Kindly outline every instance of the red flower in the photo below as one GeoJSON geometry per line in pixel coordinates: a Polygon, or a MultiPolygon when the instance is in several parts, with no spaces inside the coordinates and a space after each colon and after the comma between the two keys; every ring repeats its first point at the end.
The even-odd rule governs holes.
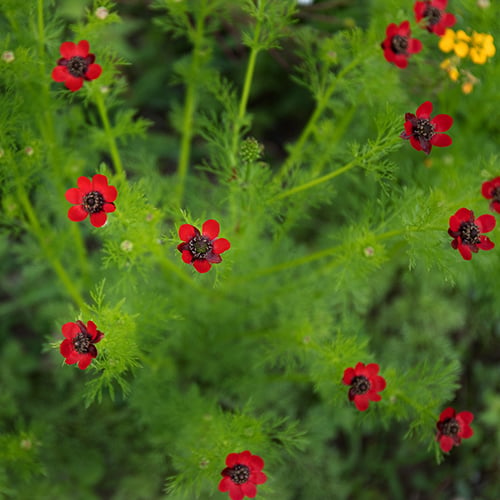
{"type": "Polygon", "coordinates": [[[409,113],[405,113],[405,131],[399,136],[404,139],[409,139],[412,147],[418,151],[422,150],[427,154],[429,154],[433,146],[446,147],[452,144],[452,140],[450,136],[440,133],[446,131],[453,125],[453,119],[450,115],[440,114],[431,119],[430,117],[433,107],[431,101],[426,101],[417,108],[416,115],[409,113]]]}
{"type": "Polygon", "coordinates": [[[69,219],[73,221],[83,221],[90,213],[90,221],[93,226],[100,227],[104,225],[107,219],[107,213],[114,212],[116,208],[113,202],[117,199],[117,189],[113,186],[108,186],[108,181],[105,175],[95,174],[91,180],[85,177],[79,177],[77,183],[79,188],[71,188],[67,190],[65,196],[67,201],[76,205],[70,208],[68,212],[69,219]]]}
{"type": "Polygon", "coordinates": [[[487,199],[491,199],[490,207],[494,212],[500,213],[500,177],[496,177],[490,181],[487,181],[482,184],[482,195],[487,199]]]}
{"type": "Polygon", "coordinates": [[[457,414],[453,408],[449,407],[444,410],[441,414],[439,420],[436,425],[438,430],[436,438],[440,445],[441,449],[445,452],[449,452],[453,446],[457,446],[461,444],[461,438],[465,439],[469,438],[473,435],[473,431],[469,425],[473,421],[474,417],[471,412],[464,411],[457,414]]]}
{"type": "Polygon", "coordinates": [[[456,19],[453,14],[444,12],[447,6],[448,0],[427,0],[423,1],[417,1],[414,5],[414,10],[416,21],[419,22],[424,18],[428,21],[425,27],[428,31],[442,37],[445,33],[446,29],[451,27],[456,23],[456,19]]]}
{"type": "Polygon", "coordinates": [[[230,248],[230,242],[223,238],[216,239],[219,233],[220,229],[219,223],[214,220],[208,220],[202,225],[202,235],[197,228],[188,224],[181,225],[179,229],[179,236],[183,242],[177,246],[178,250],[182,253],[182,259],[185,263],[192,264],[198,272],[204,273],[209,271],[212,263],[219,263],[222,261],[220,254],[224,252],[230,248]]]}
{"type": "Polygon", "coordinates": [[[231,500],[241,500],[246,496],[253,499],[257,493],[256,485],[263,484],[268,480],[266,476],[262,471],[264,466],[264,462],[262,458],[256,455],[252,455],[249,451],[244,451],[240,453],[230,453],[226,458],[226,468],[220,473],[223,477],[218,486],[219,491],[224,492],[228,491],[231,500]]]}
{"type": "Polygon", "coordinates": [[[384,51],[384,56],[387,61],[394,64],[400,68],[406,68],[408,64],[408,59],[411,54],[420,52],[422,49],[422,44],[419,40],[410,38],[411,31],[409,21],[404,21],[398,27],[395,23],[391,23],[386,30],[386,38],[381,44],[381,46],[384,51]]]}
{"type": "Polygon", "coordinates": [[[89,53],[89,43],[85,39],[76,44],[72,42],[65,42],[60,45],[60,52],[63,57],[58,60],[57,65],[52,72],[52,78],[57,82],[64,82],[66,87],[73,92],[79,90],[82,86],[84,80],[90,81],[99,77],[102,71],[101,65],[94,64],[95,54],[89,53]]]}
{"type": "Polygon", "coordinates": [[[73,364],[78,363],[78,367],[83,370],[87,368],[91,362],[97,355],[97,350],[94,344],[98,343],[102,338],[105,335],[97,329],[94,322],[88,320],[86,328],[82,321],[78,320],[79,321],[66,323],[62,327],[62,332],[65,338],[60,345],[60,352],[66,359],[66,364],[73,364]]]}
{"type": "Polygon", "coordinates": [[[381,396],[377,393],[385,389],[386,385],[385,379],[378,375],[379,369],[379,365],[374,363],[364,365],[364,363],[358,362],[355,368],[347,368],[344,372],[342,382],[346,385],[351,385],[348,394],[349,400],[354,402],[358,410],[365,411],[369,406],[369,401],[381,401],[381,396]]]}
{"type": "Polygon", "coordinates": [[[487,214],[481,216],[475,219],[473,211],[466,208],[460,208],[449,220],[449,227],[448,232],[450,236],[454,238],[450,245],[455,249],[458,249],[460,253],[465,260],[471,260],[472,256],[472,252],[477,253],[479,249],[486,250],[491,250],[495,245],[490,241],[488,237],[480,234],[491,231],[495,227],[496,223],[494,216],[487,214]]]}

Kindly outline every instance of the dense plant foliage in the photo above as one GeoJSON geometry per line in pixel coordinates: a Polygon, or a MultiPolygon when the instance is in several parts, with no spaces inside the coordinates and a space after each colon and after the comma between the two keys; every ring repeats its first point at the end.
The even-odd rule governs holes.
{"type": "Polygon", "coordinates": [[[0,497],[16,499],[128,499],[262,498],[286,500],[408,498],[495,498],[499,492],[500,342],[500,267],[498,125],[496,114],[499,74],[494,35],[499,32],[500,4],[483,0],[382,1],[328,0],[165,0],[116,2],[105,0],[3,0],[0,9],[0,242],[1,262],[0,345],[0,497]]]}

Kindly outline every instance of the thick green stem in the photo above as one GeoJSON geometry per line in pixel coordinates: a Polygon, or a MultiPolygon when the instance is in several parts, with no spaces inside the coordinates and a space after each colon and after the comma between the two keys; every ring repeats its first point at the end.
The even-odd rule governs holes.
{"type": "Polygon", "coordinates": [[[202,49],[205,15],[204,10],[205,6],[203,1],[196,19],[196,28],[193,33],[194,40],[193,55],[185,99],[182,130],[181,147],[177,169],[177,200],[178,206],[182,206],[187,175],[191,154],[191,146],[193,134],[193,120],[197,105],[197,89],[199,84],[198,77],[198,68],[200,64],[200,53],[202,49]]]}
{"type": "Polygon", "coordinates": [[[99,89],[94,86],[94,92],[95,100],[101,120],[102,121],[110,152],[111,157],[115,171],[118,177],[123,180],[125,179],[125,173],[119,151],[117,145],[115,136],[111,126],[107,110],[102,93],[99,89]]]}

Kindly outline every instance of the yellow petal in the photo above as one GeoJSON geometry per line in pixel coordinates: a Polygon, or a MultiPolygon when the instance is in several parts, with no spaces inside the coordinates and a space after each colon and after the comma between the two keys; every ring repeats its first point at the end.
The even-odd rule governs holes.
{"type": "Polygon", "coordinates": [[[451,68],[448,73],[451,80],[453,81],[457,81],[459,77],[459,71],[455,68],[451,68]]]}
{"type": "Polygon", "coordinates": [[[454,37],[446,37],[446,35],[442,37],[441,38],[438,45],[441,51],[446,52],[450,52],[454,47],[454,37]]]}
{"type": "Polygon", "coordinates": [[[472,61],[476,64],[483,64],[486,62],[487,58],[486,53],[482,50],[481,50],[476,47],[475,48],[471,48],[470,53],[470,57],[472,61]]]}
{"type": "Polygon", "coordinates": [[[457,44],[459,41],[470,42],[471,38],[462,30],[458,30],[456,34],[457,44]]]}
{"type": "Polygon", "coordinates": [[[461,57],[462,58],[466,57],[469,51],[469,46],[464,42],[459,42],[454,46],[454,50],[457,56],[461,57]]]}
{"type": "Polygon", "coordinates": [[[474,87],[472,83],[470,82],[464,82],[462,86],[462,90],[464,94],[467,94],[471,93],[474,87]]]}

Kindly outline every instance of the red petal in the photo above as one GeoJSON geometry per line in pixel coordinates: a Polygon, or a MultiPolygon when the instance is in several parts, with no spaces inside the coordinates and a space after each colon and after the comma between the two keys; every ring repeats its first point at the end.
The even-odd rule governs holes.
{"type": "Polygon", "coordinates": [[[182,259],[185,263],[190,264],[192,261],[192,254],[188,250],[184,250],[183,252],[182,250],[182,259]]]}
{"type": "Polygon", "coordinates": [[[102,211],[96,213],[90,214],[90,220],[91,224],[95,227],[101,227],[106,223],[107,217],[106,212],[102,211]]]}
{"type": "Polygon", "coordinates": [[[62,327],[62,333],[66,339],[72,340],[74,337],[80,333],[80,330],[79,325],[73,322],[70,322],[65,324],[62,327]]]}
{"type": "Polygon", "coordinates": [[[462,422],[467,425],[469,425],[474,420],[474,416],[471,412],[465,411],[464,412],[460,412],[457,416],[457,420],[461,421],[462,422]]]}
{"type": "Polygon", "coordinates": [[[446,28],[450,28],[456,24],[456,16],[450,13],[446,13],[442,16],[441,20],[439,24],[443,26],[443,35],[444,33],[446,28]]]}
{"type": "Polygon", "coordinates": [[[67,364],[73,364],[79,361],[81,355],[77,352],[75,350],[71,350],[73,351],[66,357],[65,362],[67,364]]]}
{"type": "Polygon", "coordinates": [[[108,186],[108,181],[106,176],[101,174],[97,174],[93,176],[92,181],[92,190],[98,191],[102,193],[108,186]]]}
{"type": "Polygon", "coordinates": [[[384,378],[380,376],[378,376],[374,378],[373,383],[374,390],[377,392],[379,392],[385,389],[386,387],[386,382],[384,378]]]}
{"type": "Polygon", "coordinates": [[[257,489],[254,483],[253,483],[249,481],[240,485],[240,487],[243,494],[250,498],[254,498],[255,497],[257,493],[257,489]]]}
{"type": "Polygon", "coordinates": [[[380,369],[379,365],[375,363],[370,363],[366,365],[366,372],[365,372],[368,376],[369,377],[376,377],[380,369]]]}
{"type": "Polygon", "coordinates": [[[496,201],[494,201],[490,204],[490,208],[494,211],[498,213],[500,213],[500,202],[496,201]]]}
{"type": "Polygon", "coordinates": [[[81,204],[83,196],[78,188],[71,188],[66,191],[65,196],[66,200],[71,203],[74,204],[81,204]]]}
{"type": "Polygon", "coordinates": [[[63,58],[68,59],[72,58],[72,57],[77,55],[77,49],[76,45],[72,42],[63,42],[60,47],[60,52],[63,58]]]}
{"type": "Polygon", "coordinates": [[[86,210],[80,205],[76,205],[71,207],[68,211],[68,218],[73,221],[78,222],[84,220],[87,216],[88,214],[86,210]]]}
{"type": "Polygon", "coordinates": [[[493,193],[494,187],[493,182],[489,181],[485,181],[482,185],[481,191],[483,196],[487,199],[489,199],[493,198],[493,193]]]}
{"type": "Polygon", "coordinates": [[[74,55],[79,56],[84,58],[88,55],[89,51],[89,42],[85,40],[81,40],[83,41],[78,42],[74,55]]]}
{"type": "Polygon", "coordinates": [[[201,273],[205,273],[209,271],[211,267],[211,265],[207,260],[203,259],[198,259],[193,262],[193,265],[198,272],[201,273]]]}
{"type": "Polygon", "coordinates": [[[345,369],[343,377],[342,382],[347,385],[350,385],[353,379],[356,375],[355,370],[351,367],[346,369],[345,369]]]}
{"type": "Polygon", "coordinates": [[[442,412],[440,415],[439,421],[442,422],[451,418],[454,418],[456,414],[455,410],[451,407],[449,407],[442,411],[442,412]]]}
{"type": "Polygon", "coordinates": [[[253,482],[256,484],[264,484],[267,480],[267,475],[260,471],[256,471],[254,472],[253,472],[251,477],[253,482]]]}
{"type": "Polygon", "coordinates": [[[240,463],[239,460],[240,454],[238,453],[231,453],[227,455],[226,460],[226,465],[231,468],[240,463]]]}
{"type": "Polygon", "coordinates": [[[472,437],[474,434],[474,432],[472,428],[467,425],[466,425],[461,428],[461,432],[459,433],[459,437],[466,439],[472,437]]]}
{"type": "Polygon", "coordinates": [[[366,394],[370,401],[378,402],[379,401],[382,399],[380,395],[375,392],[374,390],[371,390],[366,394]]]}
{"type": "Polygon", "coordinates": [[[430,122],[434,125],[436,133],[437,132],[443,132],[447,131],[451,127],[453,123],[453,119],[451,116],[444,114],[439,114],[434,117],[430,122]]]}
{"type": "Polygon", "coordinates": [[[466,208],[460,208],[455,214],[455,215],[459,220],[461,222],[465,222],[474,221],[474,215],[473,211],[466,208]]]}
{"type": "Polygon", "coordinates": [[[417,112],[416,110],[416,115],[418,118],[429,119],[431,112],[432,114],[433,107],[432,103],[430,101],[426,101],[418,107],[417,112]]]}
{"type": "Polygon", "coordinates": [[[454,441],[451,437],[442,435],[439,440],[439,441],[441,449],[445,452],[449,452],[453,447],[454,445],[454,441]]]}
{"type": "Polygon", "coordinates": [[[113,212],[116,210],[116,206],[112,203],[105,203],[104,202],[103,207],[104,212],[109,213],[113,212]]]}
{"type": "Polygon", "coordinates": [[[193,226],[189,224],[185,224],[181,225],[178,232],[179,236],[182,240],[186,242],[189,241],[197,235],[199,234],[199,231],[193,226]]]}
{"type": "Polygon", "coordinates": [[[487,214],[486,214],[479,217],[475,220],[475,224],[479,227],[481,233],[485,233],[489,232],[494,229],[496,224],[496,220],[494,216],[487,214]]]}
{"type": "Polygon", "coordinates": [[[413,123],[409,120],[405,122],[404,126],[406,134],[410,136],[413,134],[413,123]]]}
{"type": "Polygon", "coordinates": [[[82,195],[84,195],[92,191],[93,189],[91,180],[83,176],[82,176],[78,178],[77,183],[78,187],[82,190],[82,195]]]}
{"type": "Polygon", "coordinates": [[[398,31],[398,26],[394,23],[390,23],[386,29],[386,36],[387,38],[391,38],[396,35],[398,31]]]}
{"type": "Polygon", "coordinates": [[[364,395],[357,395],[354,399],[355,406],[356,406],[359,411],[364,411],[368,409],[369,405],[369,399],[366,394],[362,394],[364,395]]]}
{"type": "Polygon", "coordinates": [[[409,35],[411,31],[410,28],[410,24],[408,20],[404,20],[399,26],[397,30],[397,34],[398,34],[405,37],[409,35]]]}
{"type": "Polygon", "coordinates": [[[220,254],[230,249],[230,243],[227,239],[221,238],[219,238],[213,242],[213,252],[217,254],[220,254]]]}
{"type": "Polygon", "coordinates": [[[410,54],[414,54],[419,52],[422,50],[423,46],[421,41],[417,39],[411,39],[407,40],[409,41],[408,49],[407,47],[407,52],[410,54]]]}
{"type": "Polygon", "coordinates": [[[96,64],[90,64],[85,74],[85,76],[88,80],[92,80],[96,79],[101,75],[102,71],[102,69],[100,65],[96,64]]]}
{"type": "Polygon", "coordinates": [[[477,244],[477,247],[483,250],[490,250],[494,248],[495,244],[486,236],[482,236],[484,235],[480,236],[480,242],[481,243],[477,244]]]}
{"type": "Polygon", "coordinates": [[[430,143],[435,146],[440,147],[446,147],[451,145],[452,143],[452,138],[446,134],[435,134],[431,139],[430,143]]]}
{"type": "Polygon", "coordinates": [[[73,342],[68,339],[66,339],[61,342],[60,347],[60,353],[67,359],[74,350],[73,342]]]}
{"type": "Polygon", "coordinates": [[[414,12],[417,23],[418,22],[424,17],[424,14],[426,7],[425,3],[422,1],[417,1],[414,6],[414,12]]]}
{"type": "Polygon", "coordinates": [[[229,476],[225,476],[219,483],[218,488],[220,492],[224,492],[223,493],[228,491],[230,487],[230,483],[232,483],[232,482],[229,476]]]}
{"type": "Polygon", "coordinates": [[[401,69],[405,69],[408,65],[408,61],[407,56],[400,54],[395,54],[393,60],[393,62],[397,67],[401,69]]]}
{"type": "Polygon", "coordinates": [[[413,148],[417,150],[417,151],[421,151],[422,149],[422,145],[421,147],[420,141],[413,136],[410,137],[410,142],[413,148]]]}
{"type": "Polygon", "coordinates": [[[466,245],[462,244],[459,240],[458,249],[459,253],[460,253],[464,260],[471,260],[472,258],[472,252],[470,247],[466,245]]]}
{"type": "Polygon", "coordinates": [[[53,69],[52,74],[52,79],[57,82],[64,82],[67,78],[69,75],[68,69],[64,66],[57,66],[53,69]]]}
{"type": "Polygon", "coordinates": [[[86,369],[90,364],[93,358],[92,357],[89,353],[87,353],[81,355],[80,360],[78,363],[78,367],[82,370],[86,369]]]}
{"type": "Polygon", "coordinates": [[[68,73],[67,77],[65,81],[65,85],[69,90],[73,92],[78,90],[82,87],[83,83],[83,78],[77,77],[75,77],[68,73]]]}
{"type": "Polygon", "coordinates": [[[441,10],[445,10],[447,5],[447,0],[432,0],[431,2],[431,6],[435,7],[441,10]]]}
{"type": "Polygon", "coordinates": [[[248,464],[250,468],[256,471],[261,471],[264,467],[264,463],[263,459],[259,456],[255,455],[252,455],[250,459],[248,464]]]}
{"type": "Polygon", "coordinates": [[[91,336],[93,340],[97,335],[97,329],[96,324],[92,321],[88,321],[87,324],[86,329],[87,327],[87,331],[91,336]]]}
{"type": "Polygon", "coordinates": [[[222,262],[222,259],[219,254],[213,252],[209,252],[211,253],[206,254],[204,258],[209,262],[212,263],[218,263],[222,262]]]}
{"type": "Polygon", "coordinates": [[[208,237],[213,240],[214,239],[218,236],[220,231],[220,227],[219,223],[215,220],[207,220],[207,221],[203,223],[202,230],[202,234],[208,237]]]}

